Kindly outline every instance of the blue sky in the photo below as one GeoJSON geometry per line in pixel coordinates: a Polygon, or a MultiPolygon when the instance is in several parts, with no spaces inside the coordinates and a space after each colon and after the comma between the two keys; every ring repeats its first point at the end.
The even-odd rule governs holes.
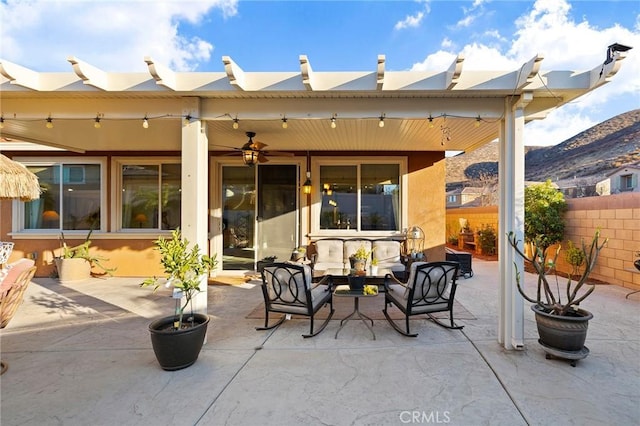
{"type": "Polygon", "coordinates": [[[527,125],[524,142],[529,145],[549,145],[556,144],[616,114],[640,107],[640,1],[577,1],[555,0],[516,1],[270,1],[200,0],[196,1],[104,1],[1,0],[0,58],[39,71],[72,71],[66,57],[75,56],[106,71],[147,71],[143,58],[148,55],[177,71],[223,71],[221,56],[229,56],[246,71],[299,71],[299,55],[306,53],[315,71],[374,71],[378,54],[386,55],[386,70],[443,70],[460,53],[465,55],[464,69],[515,70],[538,53],[544,54],[541,71],[555,69],[588,70],[600,65],[606,57],[606,47],[613,42],[633,46],[620,71],[609,84],[551,114],[544,120],[527,125]]]}

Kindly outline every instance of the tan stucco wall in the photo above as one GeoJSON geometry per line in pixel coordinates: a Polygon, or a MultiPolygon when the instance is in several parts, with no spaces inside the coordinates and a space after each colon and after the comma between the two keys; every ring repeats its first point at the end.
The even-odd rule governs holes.
{"type": "Polygon", "coordinates": [[[425,251],[429,261],[445,260],[444,246],[446,241],[445,236],[445,207],[446,203],[445,190],[445,162],[441,153],[429,153],[423,154],[417,153],[409,156],[408,169],[408,184],[409,188],[408,209],[408,220],[409,226],[419,226],[425,232],[425,251]]]}
{"type": "MultiPolygon", "coordinates": [[[[585,244],[590,244],[596,229],[600,229],[602,238],[609,238],[607,245],[601,252],[591,277],[609,283],[633,289],[640,289],[640,274],[633,272],[634,268],[635,253],[640,251],[640,193],[625,193],[609,196],[568,199],[568,210],[565,216],[566,225],[564,247],[569,239],[577,246],[584,240],[585,244]]],[[[459,231],[458,219],[462,217],[468,219],[471,227],[474,231],[484,223],[497,225],[497,207],[447,209],[447,232],[448,236],[459,231]]],[[[572,268],[566,261],[562,251],[558,258],[558,269],[562,272],[570,272],[572,268]]]]}

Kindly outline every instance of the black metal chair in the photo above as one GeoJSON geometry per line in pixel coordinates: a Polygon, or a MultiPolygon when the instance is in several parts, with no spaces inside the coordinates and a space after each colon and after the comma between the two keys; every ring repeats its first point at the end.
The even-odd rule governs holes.
{"type": "Polygon", "coordinates": [[[286,263],[274,263],[263,268],[262,273],[262,289],[265,306],[265,327],[256,327],[256,330],[265,330],[272,329],[280,325],[286,319],[287,314],[309,316],[310,320],[310,334],[302,334],[305,338],[315,336],[324,330],[334,313],[333,303],[332,280],[330,276],[326,276],[316,283],[312,283],[312,270],[308,264],[286,263]],[[330,310],[329,315],[320,328],[314,331],[314,316],[320,309],[328,303],[330,310]],[[281,313],[285,314],[279,321],[269,326],[269,312],[281,313]]]}
{"type": "Polygon", "coordinates": [[[458,262],[414,262],[411,266],[407,282],[403,283],[389,273],[385,278],[385,306],[383,312],[387,320],[394,329],[405,336],[414,337],[418,335],[410,332],[409,320],[411,316],[425,314],[438,325],[452,329],[460,329],[464,328],[455,324],[453,318],[453,304],[457,285],[456,282],[459,266],[458,262]],[[401,329],[390,317],[387,311],[388,305],[394,305],[405,314],[405,330],[401,329]],[[431,315],[434,313],[449,311],[450,325],[443,323],[431,315]]]}

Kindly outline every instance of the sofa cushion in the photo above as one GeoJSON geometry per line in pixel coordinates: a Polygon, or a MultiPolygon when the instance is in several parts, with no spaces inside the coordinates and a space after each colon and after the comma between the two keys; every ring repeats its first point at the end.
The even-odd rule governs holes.
{"type": "Polygon", "coordinates": [[[401,242],[394,240],[375,240],[372,242],[373,258],[378,260],[378,266],[381,268],[387,268],[393,271],[405,271],[405,266],[401,260],[401,242]]]}
{"type": "Polygon", "coordinates": [[[367,264],[369,263],[371,256],[372,243],[370,240],[358,239],[353,239],[349,240],[344,240],[344,255],[345,267],[350,267],[349,257],[362,247],[369,253],[369,257],[367,260],[367,264]]]}
{"type": "Polygon", "coordinates": [[[322,239],[314,242],[315,250],[314,265],[314,269],[319,270],[326,270],[335,268],[344,269],[344,253],[343,240],[339,239],[322,239]]]}

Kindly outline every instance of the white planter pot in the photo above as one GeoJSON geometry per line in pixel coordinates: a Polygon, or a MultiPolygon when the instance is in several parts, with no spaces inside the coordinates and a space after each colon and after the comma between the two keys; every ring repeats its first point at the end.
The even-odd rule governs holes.
{"type": "Polygon", "coordinates": [[[91,265],[89,261],[79,258],[70,258],[66,259],[62,258],[55,259],[55,263],[58,274],[59,281],[63,282],[83,280],[90,278],[91,274],[91,265]]]}

